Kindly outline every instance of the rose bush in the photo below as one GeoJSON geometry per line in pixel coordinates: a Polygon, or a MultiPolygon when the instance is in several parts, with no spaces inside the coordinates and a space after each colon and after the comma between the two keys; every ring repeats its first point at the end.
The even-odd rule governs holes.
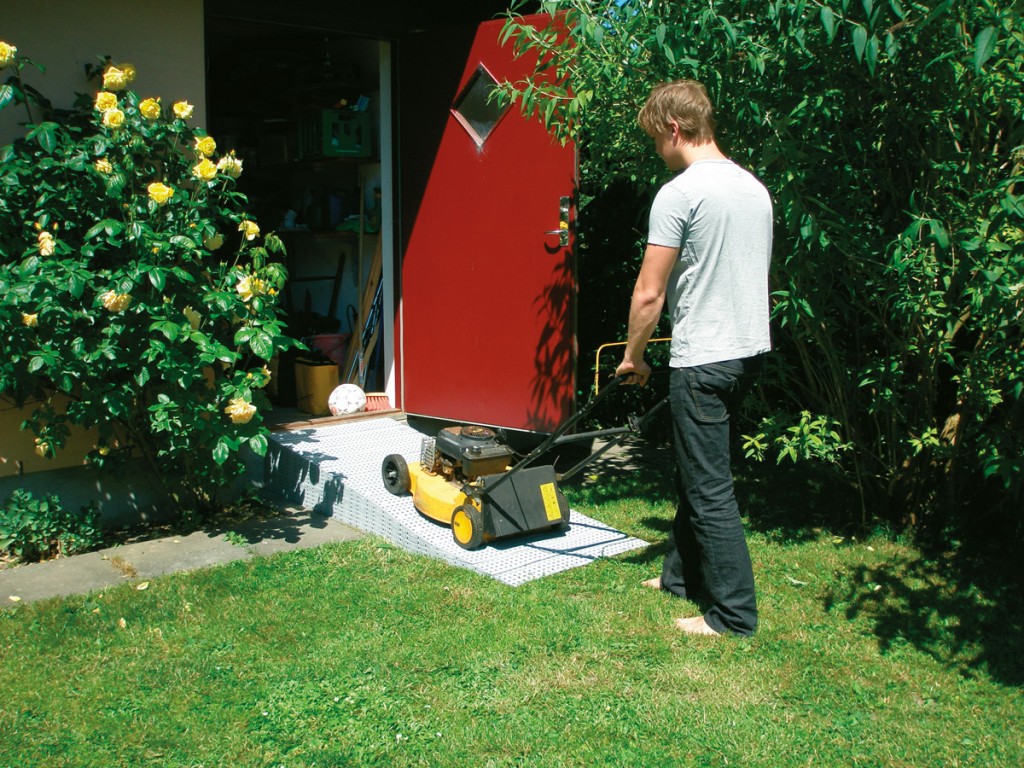
{"type": "Polygon", "coordinates": [[[31,405],[25,424],[46,456],[61,448],[72,426],[96,428],[99,439],[86,461],[108,469],[131,457],[141,457],[183,511],[215,509],[222,500],[217,494],[244,470],[242,450],[265,454],[268,438],[263,416],[269,404],[262,391],[271,377],[266,363],[279,352],[299,344],[285,335],[277,301],[287,273],[276,257],[284,251],[274,234],[262,235],[246,209],[247,200],[235,187],[243,165],[230,151],[218,157],[216,140],[189,124],[193,106],[182,100],[165,109],[155,97],[142,99],[129,88],[136,73],[132,65],[110,63],[101,70],[102,88],[59,117],[39,94],[22,84],[21,72],[33,63],[3,42],[0,60],[13,71],[0,89],[0,108],[25,108],[28,120],[25,136],[0,150],[0,394],[18,406],[31,405]]]}

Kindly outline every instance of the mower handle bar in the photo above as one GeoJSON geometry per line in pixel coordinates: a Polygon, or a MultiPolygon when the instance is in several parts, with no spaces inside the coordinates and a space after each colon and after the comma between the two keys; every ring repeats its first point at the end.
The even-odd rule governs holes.
{"type": "Polygon", "coordinates": [[[616,435],[616,438],[605,445],[562,475],[563,479],[570,477],[611,448],[621,442],[627,434],[638,432],[655,413],[668,403],[668,395],[639,419],[631,419],[629,426],[565,436],[565,433],[586,416],[612,391],[624,382],[627,377],[622,375],[616,375],[606,385],[593,395],[583,407],[565,421],[540,444],[510,470],[500,477],[485,490],[490,494],[518,471],[526,467],[554,446],[595,437],[616,435]]]}

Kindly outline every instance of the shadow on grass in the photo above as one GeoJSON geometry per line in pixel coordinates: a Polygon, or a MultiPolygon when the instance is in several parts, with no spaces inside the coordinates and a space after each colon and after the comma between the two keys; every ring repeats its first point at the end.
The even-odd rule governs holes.
{"type": "Polygon", "coordinates": [[[1019,687],[1024,685],[1024,611],[1019,600],[1024,583],[1017,553],[994,547],[961,548],[936,557],[893,558],[879,565],[854,565],[840,579],[843,586],[833,590],[825,599],[826,610],[843,610],[848,618],[869,618],[882,653],[893,653],[901,646],[910,646],[968,677],[986,673],[998,683],[1019,687]]]}
{"type": "Polygon", "coordinates": [[[858,526],[850,521],[859,519],[858,500],[852,490],[808,463],[797,465],[768,463],[737,459],[734,463],[734,478],[737,500],[749,530],[756,531],[777,542],[791,544],[814,540],[820,537],[823,531],[849,533],[858,526]]]}
{"type": "MultiPolygon", "coordinates": [[[[651,503],[674,501],[676,497],[672,479],[674,465],[671,449],[649,441],[638,440],[625,443],[622,448],[599,457],[571,479],[560,481],[560,487],[573,489],[574,496],[582,503],[595,505],[638,498],[651,503]]],[[[569,461],[563,466],[556,464],[558,470],[569,468],[569,461]]]]}
{"type": "MultiPolygon", "coordinates": [[[[849,526],[847,521],[857,518],[855,494],[807,464],[796,466],[760,463],[736,458],[733,464],[737,500],[748,528],[763,534],[776,541],[792,543],[817,539],[823,530],[837,531],[849,526]]],[[[675,482],[675,456],[671,442],[645,439],[633,439],[623,444],[622,449],[600,458],[562,487],[570,487],[579,503],[596,505],[632,499],[641,499],[652,504],[668,502],[674,505],[678,497],[675,482]]],[[[651,518],[641,521],[651,528],[667,533],[670,527],[670,519],[651,518]]]]}
{"type": "MultiPolygon", "coordinates": [[[[1019,606],[1024,574],[1014,553],[980,543],[969,549],[966,545],[935,555],[920,547],[879,565],[857,564],[838,576],[838,584],[826,598],[827,610],[842,610],[849,619],[868,618],[883,654],[908,646],[965,675],[987,674],[1000,683],[1013,686],[1024,685],[1024,607],[1019,606]]],[[[858,498],[850,489],[807,464],[780,466],[737,459],[734,463],[736,494],[748,528],[775,542],[788,545],[816,541],[824,534],[863,535],[858,498]]],[[[674,460],[671,444],[637,440],[615,455],[602,459],[569,484],[580,503],[596,505],[639,499],[652,504],[675,501],[674,460]]],[[[651,545],[624,558],[626,562],[645,565],[660,564],[671,523],[669,517],[647,516],[636,523],[661,534],[651,545]]]]}

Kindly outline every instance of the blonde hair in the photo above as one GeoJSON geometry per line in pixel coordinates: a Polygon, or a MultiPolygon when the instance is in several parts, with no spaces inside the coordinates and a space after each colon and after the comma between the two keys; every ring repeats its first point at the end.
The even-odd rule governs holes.
{"type": "Polygon", "coordinates": [[[696,81],[683,79],[656,85],[651,91],[644,105],[638,115],[638,123],[649,135],[654,136],[670,128],[672,121],[676,122],[684,138],[691,143],[699,145],[714,141],[715,124],[712,105],[704,86],[696,81]]]}

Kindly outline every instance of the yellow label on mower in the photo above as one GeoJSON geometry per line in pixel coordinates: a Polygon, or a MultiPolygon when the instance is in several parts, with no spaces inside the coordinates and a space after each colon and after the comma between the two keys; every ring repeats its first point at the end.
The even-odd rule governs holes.
{"type": "Polygon", "coordinates": [[[540,489],[547,519],[550,521],[556,521],[561,518],[561,514],[554,482],[540,485],[540,489]]]}

